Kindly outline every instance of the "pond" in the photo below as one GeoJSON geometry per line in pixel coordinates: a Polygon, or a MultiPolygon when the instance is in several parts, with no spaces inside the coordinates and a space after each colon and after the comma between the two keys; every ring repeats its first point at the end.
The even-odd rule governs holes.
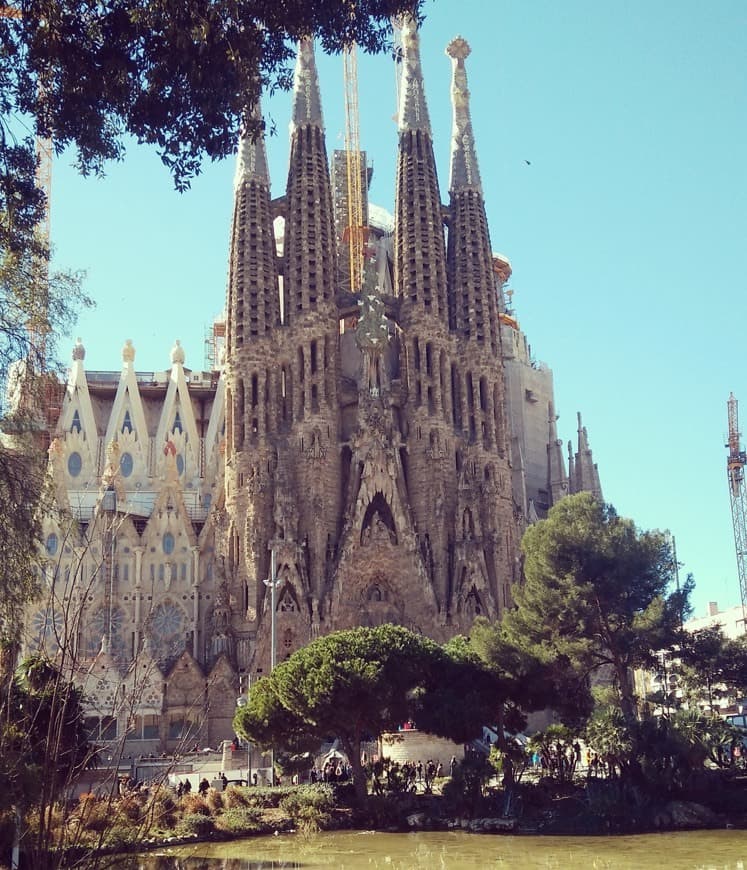
{"type": "Polygon", "coordinates": [[[373,832],[326,832],[307,838],[297,835],[245,839],[219,844],[200,844],[170,848],[117,865],[119,870],[284,870],[329,867],[350,870],[381,868],[388,870],[410,870],[415,867],[436,870],[480,870],[484,868],[598,868],[602,870],[669,870],[744,870],[747,866],[747,835],[744,831],[719,830],[631,836],[588,837],[480,835],[455,832],[396,834],[373,832]]]}

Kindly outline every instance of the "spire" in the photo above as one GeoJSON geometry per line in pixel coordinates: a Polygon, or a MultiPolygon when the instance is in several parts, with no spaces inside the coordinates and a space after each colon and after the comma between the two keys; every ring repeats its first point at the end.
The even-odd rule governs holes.
{"type": "Polygon", "coordinates": [[[401,33],[403,52],[403,66],[398,117],[399,131],[420,130],[431,136],[430,122],[425,97],[419,46],[419,38],[416,20],[410,15],[403,16],[401,33]]]}
{"type": "Polygon", "coordinates": [[[582,425],[581,413],[577,412],[578,424],[578,447],[576,455],[576,467],[575,472],[576,478],[574,492],[588,491],[599,501],[603,500],[597,467],[593,461],[592,451],[589,446],[587,429],[582,425]]]}
{"type": "Polygon", "coordinates": [[[286,213],[284,247],[284,324],[291,327],[308,312],[323,306],[332,321],[337,325],[337,311],[334,301],[337,273],[332,196],[323,125],[318,77],[311,39],[300,41],[295,77],[288,179],[286,191],[286,213]]]}
{"type": "Polygon", "coordinates": [[[571,494],[578,492],[576,484],[576,471],[572,443],[569,439],[567,443],[568,459],[568,468],[569,490],[571,494]]]}
{"type": "MultiPolygon", "coordinates": [[[[269,188],[270,182],[264,138],[263,133],[257,132],[254,136],[247,134],[246,130],[242,130],[239,141],[237,162],[234,183],[234,189],[238,188],[243,182],[254,181],[269,188]]],[[[261,107],[258,99],[250,116],[253,121],[261,121],[261,107]]]]}
{"type": "Polygon", "coordinates": [[[448,239],[447,261],[449,321],[452,329],[474,345],[482,345],[495,357],[499,352],[498,307],[496,289],[496,277],[469,109],[469,94],[464,60],[470,53],[470,47],[463,38],[457,37],[447,46],[446,53],[452,59],[453,67],[452,89],[453,120],[450,187],[450,228],[448,239]]]}
{"type": "Polygon", "coordinates": [[[407,310],[403,315],[407,323],[410,310],[426,310],[430,321],[429,330],[437,324],[447,330],[449,323],[446,294],[446,258],[443,224],[443,214],[429,121],[425,98],[418,46],[417,24],[411,17],[405,17],[402,28],[403,66],[399,122],[399,138],[395,218],[394,259],[395,294],[405,297],[407,310]]]}
{"type": "Polygon", "coordinates": [[[451,192],[467,188],[472,188],[482,195],[482,188],[475,147],[469,104],[470,93],[468,88],[465,61],[471,52],[469,44],[460,36],[451,41],[446,49],[446,53],[452,60],[452,86],[451,91],[453,111],[450,176],[449,188],[451,192]]]}
{"type": "Polygon", "coordinates": [[[549,435],[547,448],[548,456],[548,490],[550,494],[550,506],[555,504],[569,492],[568,478],[566,476],[562,447],[562,440],[558,438],[556,422],[558,418],[551,401],[548,406],[549,435]]]}
{"type": "MultiPolygon", "coordinates": [[[[231,235],[227,300],[227,327],[226,346],[229,353],[243,346],[255,343],[257,339],[273,330],[280,322],[277,269],[270,197],[270,181],[263,134],[250,135],[243,129],[239,141],[234,186],[234,208],[231,235]]],[[[251,117],[255,122],[261,120],[261,107],[258,99],[251,110],[251,117]]]]}
{"type": "Polygon", "coordinates": [[[323,123],[320,88],[314,54],[313,39],[306,37],[299,42],[297,59],[294,76],[291,133],[297,128],[304,125],[313,125],[323,129],[323,123]]]}

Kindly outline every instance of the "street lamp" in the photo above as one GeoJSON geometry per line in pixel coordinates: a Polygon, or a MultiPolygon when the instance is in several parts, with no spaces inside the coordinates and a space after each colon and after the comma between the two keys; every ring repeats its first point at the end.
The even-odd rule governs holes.
{"type": "MultiPolygon", "coordinates": [[[[271,595],[270,599],[271,615],[271,639],[270,662],[270,674],[276,666],[276,592],[278,585],[276,554],[274,547],[271,546],[271,574],[270,578],[263,580],[264,584],[270,588],[271,595]]],[[[274,744],[271,749],[271,785],[275,785],[274,766],[274,744]]]]}

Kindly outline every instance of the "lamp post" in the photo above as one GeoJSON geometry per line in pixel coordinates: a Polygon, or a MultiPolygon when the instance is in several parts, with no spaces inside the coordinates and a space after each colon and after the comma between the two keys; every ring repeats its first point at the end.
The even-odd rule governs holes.
{"type": "MultiPolygon", "coordinates": [[[[276,592],[278,584],[276,555],[275,548],[271,545],[271,572],[270,577],[262,582],[270,588],[271,630],[270,647],[270,674],[276,666],[276,592]]],[[[274,744],[271,750],[271,785],[274,785],[274,744]]]]}
{"type": "MultiPolygon", "coordinates": [[[[246,683],[244,683],[240,675],[240,694],[236,701],[237,710],[244,707],[248,704],[248,694],[251,690],[251,674],[246,674],[246,683]]],[[[247,753],[247,773],[246,780],[247,786],[251,785],[252,761],[252,744],[248,739],[246,743],[247,753]]]]}

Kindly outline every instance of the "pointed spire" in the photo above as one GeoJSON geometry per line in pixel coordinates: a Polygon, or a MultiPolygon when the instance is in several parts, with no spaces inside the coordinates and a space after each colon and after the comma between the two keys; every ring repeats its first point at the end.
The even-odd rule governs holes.
{"type": "Polygon", "coordinates": [[[576,471],[572,443],[569,439],[567,443],[568,459],[568,468],[569,490],[571,494],[578,492],[576,484],[576,471]]]}
{"type": "Polygon", "coordinates": [[[578,424],[578,449],[576,455],[576,471],[575,492],[588,491],[599,501],[603,500],[597,467],[593,461],[592,451],[589,446],[587,429],[582,425],[581,413],[577,412],[578,424]]]}
{"type": "Polygon", "coordinates": [[[482,194],[482,188],[475,147],[469,104],[470,93],[468,88],[465,61],[471,52],[469,44],[460,36],[451,41],[446,49],[446,53],[452,60],[452,85],[451,90],[453,113],[450,176],[449,188],[451,192],[467,188],[471,188],[482,194]]]}
{"type": "Polygon", "coordinates": [[[315,61],[313,41],[310,37],[306,37],[299,41],[297,60],[294,76],[291,133],[301,125],[313,125],[323,129],[323,122],[321,96],[317,69],[315,61]]]}
{"type": "MultiPolygon", "coordinates": [[[[270,188],[270,180],[263,132],[257,132],[254,137],[243,129],[239,141],[234,187],[236,190],[244,181],[255,181],[270,188]]],[[[252,121],[261,121],[261,107],[258,99],[250,115],[252,121]]]]}
{"type": "Polygon", "coordinates": [[[407,130],[421,130],[431,135],[430,121],[425,97],[422,68],[420,58],[418,29],[416,20],[410,15],[403,16],[401,33],[403,50],[403,64],[400,102],[398,116],[398,126],[400,132],[407,130]]]}
{"type": "Polygon", "coordinates": [[[562,450],[562,440],[558,438],[556,422],[558,418],[555,412],[553,403],[549,401],[548,406],[549,435],[547,448],[548,454],[548,489],[550,493],[550,506],[555,504],[569,492],[568,478],[566,477],[564,461],[562,450]]]}

